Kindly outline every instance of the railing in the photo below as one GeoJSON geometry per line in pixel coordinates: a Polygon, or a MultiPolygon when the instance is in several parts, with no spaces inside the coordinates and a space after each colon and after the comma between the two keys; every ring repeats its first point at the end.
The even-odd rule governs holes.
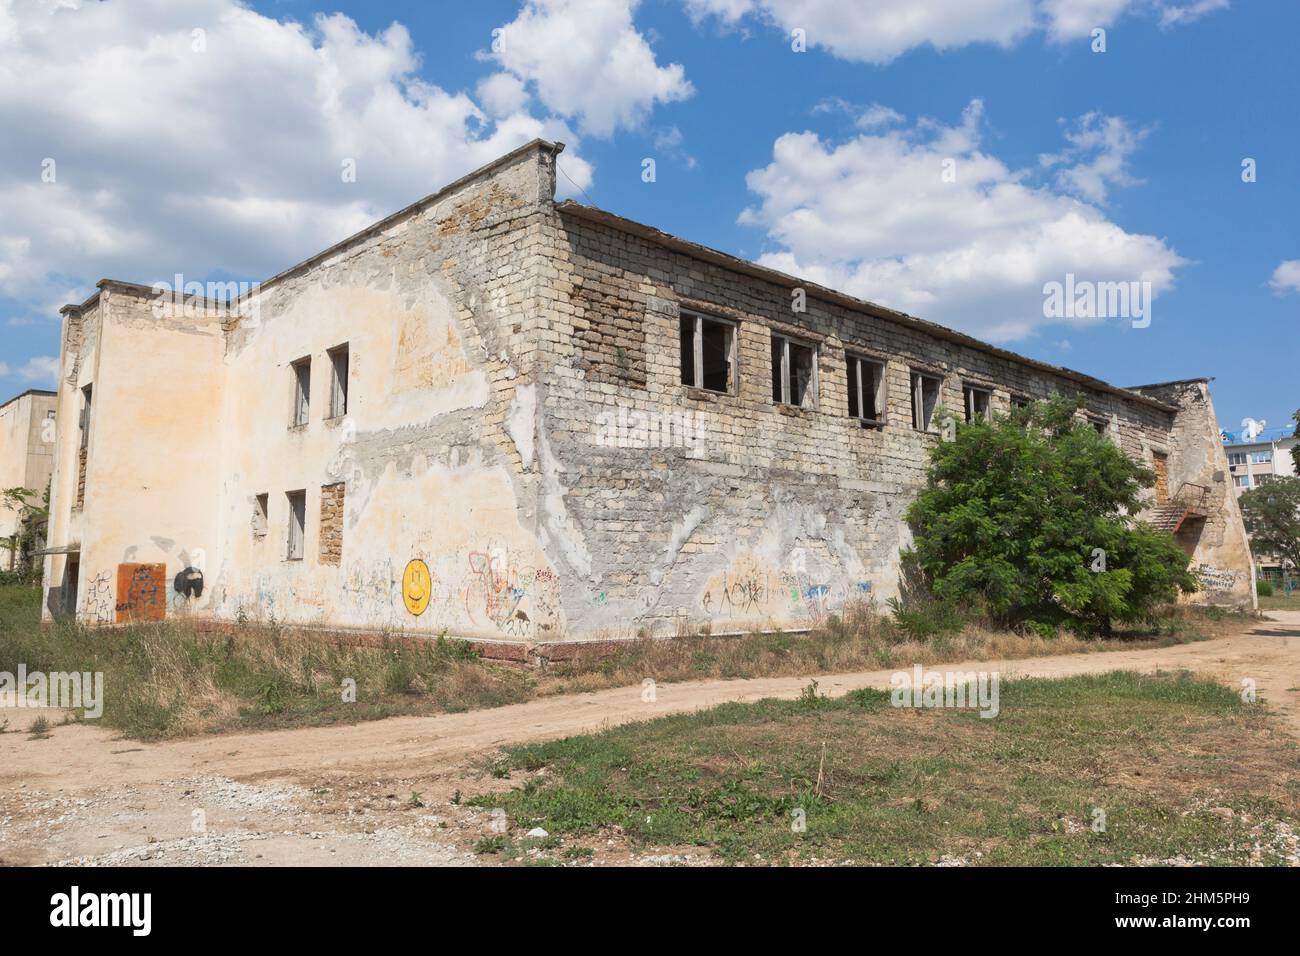
{"type": "Polygon", "coordinates": [[[1170,501],[1183,507],[1187,512],[1200,515],[1205,514],[1204,508],[1211,491],[1207,486],[1189,482],[1184,482],[1179,487],[1177,491],[1170,501]]]}

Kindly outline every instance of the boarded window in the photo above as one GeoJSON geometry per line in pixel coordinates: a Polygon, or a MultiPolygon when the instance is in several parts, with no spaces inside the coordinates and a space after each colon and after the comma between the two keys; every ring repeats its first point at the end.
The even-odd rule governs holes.
{"type": "Polygon", "coordinates": [[[915,429],[931,432],[937,431],[934,415],[940,399],[941,379],[936,376],[914,371],[911,374],[912,410],[912,424],[915,429]]]}
{"type": "Polygon", "coordinates": [[[816,408],[816,346],[773,334],[771,342],[772,376],[772,396],[774,402],[808,408],[816,408]]]}
{"type": "Polygon", "coordinates": [[[884,364],[855,356],[850,354],[847,358],[848,392],[848,411],[850,416],[860,419],[864,426],[878,426],[883,424],[885,419],[884,404],[884,364]]]}
{"type": "Polygon", "coordinates": [[[319,560],[321,564],[336,565],[341,563],[344,521],[345,483],[336,483],[321,487],[319,538],[319,560]]]}
{"type": "Polygon", "coordinates": [[[1157,504],[1164,504],[1169,500],[1168,481],[1168,462],[1167,453],[1153,452],[1153,470],[1155,474],[1155,498],[1157,504]]]}
{"type": "Polygon", "coordinates": [[[335,418],[347,415],[348,406],[349,360],[349,348],[346,344],[328,351],[331,367],[330,417],[335,418]]]}
{"type": "Polygon", "coordinates": [[[733,323],[696,314],[683,312],[680,319],[680,367],[682,384],[715,392],[732,393],[736,391],[736,327],[733,323]]]}
{"type": "Polygon", "coordinates": [[[991,421],[991,391],[986,388],[968,385],[963,387],[963,393],[965,408],[965,418],[966,422],[983,421],[991,421]]]}
{"type": "Polygon", "coordinates": [[[293,375],[293,412],[291,422],[292,426],[299,426],[306,425],[309,419],[311,376],[311,358],[304,358],[292,363],[291,367],[293,375]]]}
{"type": "Polygon", "coordinates": [[[286,555],[287,560],[300,560],[304,557],[305,537],[305,490],[286,493],[289,516],[288,528],[287,549],[286,555]]]}

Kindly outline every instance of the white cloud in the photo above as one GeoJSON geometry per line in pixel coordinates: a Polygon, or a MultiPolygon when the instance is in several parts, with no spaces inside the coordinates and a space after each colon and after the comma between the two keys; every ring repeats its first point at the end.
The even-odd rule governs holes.
{"type": "Polygon", "coordinates": [[[1284,260],[1275,270],[1270,281],[1270,285],[1276,295],[1282,296],[1293,293],[1300,293],[1300,260],[1284,260]]]}
{"type": "MultiPolygon", "coordinates": [[[[308,25],[267,18],[233,0],[25,3],[0,0],[0,204],[0,295],[43,311],[55,294],[84,293],[103,276],[147,282],[179,272],[201,279],[218,272],[243,279],[264,279],[536,136],[575,142],[564,121],[532,113],[498,81],[489,88],[486,113],[469,94],[441,88],[419,77],[420,55],[400,23],[370,35],[343,15],[321,16],[308,25]],[[54,159],[55,182],[42,181],[41,159],[54,159]],[[356,163],[356,183],[345,183],[341,174],[346,159],[356,163]],[[195,29],[203,30],[201,51],[196,48],[195,29]]],[[[565,172],[585,188],[592,169],[572,147],[564,156],[565,172]]]]}
{"type": "Polygon", "coordinates": [[[0,378],[17,378],[24,382],[38,386],[53,386],[57,377],[59,364],[57,358],[53,356],[38,356],[30,359],[20,367],[14,367],[4,362],[0,362],[0,378]]]}
{"type": "MultiPolygon", "coordinates": [[[[1072,273],[1082,281],[1150,280],[1154,294],[1172,286],[1174,270],[1186,262],[1160,238],[1130,233],[1107,219],[1099,209],[1032,180],[1032,171],[1013,170],[981,148],[982,103],[972,101],[955,127],[921,119],[906,127],[856,137],[836,145],[811,132],[785,134],[775,141],[772,163],[749,174],[747,184],[760,201],[741,215],[741,222],[763,228],[777,249],[759,259],[765,265],[988,338],[1005,341],[1026,337],[1043,325],[1043,285],[1072,273]],[[946,160],[951,160],[956,181],[945,181],[946,160]]],[[[1073,320],[1077,326],[1096,320],[1073,320]]]]}
{"type": "Polygon", "coordinates": [[[1141,183],[1129,171],[1128,160],[1150,132],[1150,128],[1133,129],[1122,117],[1109,116],[1093,111],[1078,118],[1073,125],[1066,128],[1067,148],[1058,153],[1040,155],[1040,164],[1045,167],[1058,167],[1057,182],[1059,188],[1098,204],[1105,203],[1109,186],[1129,186],[1141,183]]]}
{"type": "Polygon", "coordinates": [[[885,64],[915,47],[930,46],[941,51],[978,43],[1009,47],[1035,31],[1044,30],[1054,41],[1063,42],[1089,36],[1094,27],[1108,27],[1127,14],[1158,15],[1162,27],[1187,22],[1228,6],[1228,0],[1193,0],[1187,4],[1163,0],[927,0],[874,0],[866,5],[834,0],[684,0],[689,14],[697,21],[710,16],[731,27],[748,17],[761,20],[788,33],[797,28],[805,30],[809,45],[821,46],[842,59],[885,64]]]}
{"type": "Polygon", "coordinates": [[[520,81],[530,84],[543,104],[555,114],[575,118],[584,132],[607,138],[617,129],[640,127],[655,104],[687,99],[694,91],[681,64],[659,65],[647,40],[633,25],[633,14],[640,0],[527,0],[516,18],[495,32],[492,50],[484,55],[520,81]]]}

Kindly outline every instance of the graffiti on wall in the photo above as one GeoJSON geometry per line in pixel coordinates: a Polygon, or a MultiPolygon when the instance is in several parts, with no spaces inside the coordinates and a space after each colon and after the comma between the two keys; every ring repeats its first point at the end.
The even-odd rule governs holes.
{"type": "Polygon", "coordinates": [[[1218,568],[1203,564],[1196,564],[1191,568],[1191,572],[1196,578],[1201,589],[1208,591],[1231,591],[1237,586],[1239,571],[1228,569],[1218,568]]]}
{"type": "Polygon", "coordinates": [[[556,633],[560,628],[559,578],[550,568],[538,568],[505,547],[490,547],[467,553],[468,568],[463,589],[465,611],[471,623],[480,627],[492,627],[509,637],[527,639],[556,633]]]}
{"type": "Polygon", "coordinates": [[[120,598],[115,606],[117,624],[139,621],[160,621],[165,618],[167,605],[166,565],[162,563],[121,563],[117,569],[117,593],[120,598]]]}
{"type": "Polygon", "coordinates": [[[798,619],[818,624],[843,602],[843,593],[831,584],[808,572],[802,549],[797,549],[786,568],[773,566],[752,555],[742,555],[725,570],[710,577],[700,599],[701,610],[711,619],[747,619],[770,618],[775,620],[798,619]]]}
{"type": "Polygon", "coordinates": [[[98,624],[114,623],[115,593],[113,587],[113,578],[111,572],[101,571],[87,583],[86,596],[83,603],[82,616],[85,623],[98,624]]]}

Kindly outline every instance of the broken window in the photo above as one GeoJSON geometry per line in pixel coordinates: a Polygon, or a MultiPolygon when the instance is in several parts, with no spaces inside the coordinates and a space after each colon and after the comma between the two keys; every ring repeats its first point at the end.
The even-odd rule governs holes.
{"type": "Polygon", "coordinates": [[[1091,414],[1087,416],[1089,422],[1097,433],[1105,437],[1108,432],[1108,420],[1103,416],[1091,414]]]}
{"type": "Polygon", "coordinates": [[[304,554],[305,546],[305,491],[287,492],[289,520],[287,547],[287,560],[301,560],[304,554]]]}
{"type": "Polygon", "coordinates": [[[348,398],[349,360],[349,346],[345,344],[328,351],[331,367],[330,418],[337,418],[346,415],[348,398]]]}
{"type": "Polygon", "coordinates": [[[309,416],[311,359],[307,357],[292,363],[294,394],[292,425],[297,426],[307,425],[309,416]]]}
{"type": "Polygon", "coordinates": [[[876,426],[883,425],[885,417],[884,406],[884,364],[849,354],[847,358],[849,416],[861,419],[864,426],[872,425],[876,426]]]}
{"type": "Polygon", "coordinates": [[[986,388],[968,385],[963,387],[965,410],[965,418],[966,422],[981,421],[991,421],[991,391],[986,388]]]}
{"type": "Polygon", "coordinates": [[[937,431],[934,414],[939,402],[940,396],[941,381],[939,377],[920,372],[912,371],[911,376],[912,408],[912,422],[913,428],[923,431],[933,432],[937,431]]]}
{"type": "Polygon", "coordinates": [[[82,388],[83,400],[79,424],[80,432],[80,448],[85,450],[88,446],[92,404],[93,385],[89,384],[82,388]]]}
{"type": "Polygon", "coordinates": [[[252,520],[252,531],[256,538],[264,537],[267,533],[269,525],[269,517],[268,513],[269,503],[269,494],[259,494],[255,496],[252,520]]]}
{"type": "Polygon", "coordinates": [[[1028,397],[1023,395],[1013,394],[1010,398],[1010,404],[1013,409],[1025,409],[1030,406],[1031,401],[1028,397]]]}
{"type": "Polygon", "coordinates": [[[805,408],[816,408],[816,346],[773,334],[771,342],[773,401],[805,408]]]}
{"type": "Polygon", "coordinates": [[[736,389],[735,362],[736,344],[736,327],[734,323],[691,313],[682,313],[680,320],[680,364],[682,384],[722,393],[734,393],[736,389]]]}

